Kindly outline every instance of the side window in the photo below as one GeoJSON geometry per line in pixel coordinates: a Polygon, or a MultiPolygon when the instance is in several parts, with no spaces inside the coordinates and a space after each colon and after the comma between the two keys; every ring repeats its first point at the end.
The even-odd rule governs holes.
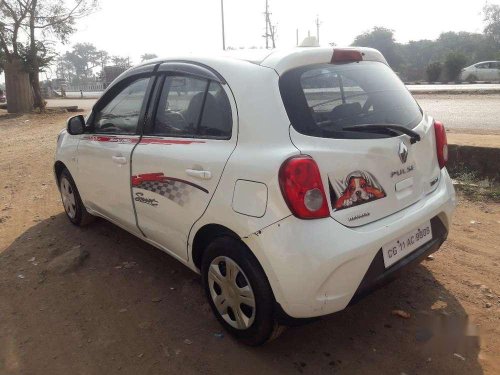
{"type": "Polygon", "coordinates": [[[93,123],[93,129],[95,133],[126,134],[135,134],[137,130],[139,118],[144,99],[150,78],[142,78],[132,82],[124,88],[108,103],[100,110],[95,113],[95,117],[93,123]]]}
{"type": "Polygon", "coordinates": [[[208,84],[207,80],[189,77],[173,76],[166,77],[160,97],[154,122],[153,134],[157,135],[168,136],[191,137],[195,136],[198,123],[200,117],[205,94],[208,84]]]}
{"type": "Polygon", "coordinates": [[[159,100],[153,125],[150,134],[162,136],[228,139],[231,137],[232,121],[230,103],[222,87],[219,83],[199,78],[184,76],[166,76],[159,100]]]}
{"type": "Polygon", "coordinates": [[[481,69],[488,69],[489,67],[489,63],[481,63],[483,64],[478,64],[477,63],[476,68],[481,69]]]}

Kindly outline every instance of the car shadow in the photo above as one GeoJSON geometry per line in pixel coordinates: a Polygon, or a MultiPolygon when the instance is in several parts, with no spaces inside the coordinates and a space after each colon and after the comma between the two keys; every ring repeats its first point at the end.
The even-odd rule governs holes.
{"type": "Polygon", "coordinates": [[[251,348],[240,344],[224,333],[212,314],[203,292],[199,276],[168,255],[104,220],[98,220],[87,228],[78,228],[70,224],[64,214],[59,214],[28,229],[0,254],[0,374],[46,373],[55,374],[80,373],[92,374],[195,373],[322,373],[405,374],[426,373],[483,374],[479,361],[479,337],[467,320],[467,315],[460,303],[433,275],[425,265],[417,266],[405,276],[343,311],[302,326],[289,329],[278,339],[259,348],[251,348]],[[62,274],[50,270],[51,260],[69,250],[89,252],[89,256],[76,270],[62,274]],[[391,313],[395,308],[411,314],[408,320],[391,313]]]}

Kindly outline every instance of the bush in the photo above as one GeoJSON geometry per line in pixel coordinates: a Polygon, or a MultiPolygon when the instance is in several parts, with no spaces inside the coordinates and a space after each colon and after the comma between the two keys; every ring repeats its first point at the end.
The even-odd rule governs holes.
{"type": "Polygon", "coordinates": [[[461,72],[462,68],[467,64],[467,59],[464,55],[458,52],[451,52],[446,56],[445,65],[448,81],[457,81],[461,72]]]}
{"type": "Polygon", "coordinates": [[[429,82],[434,82],[438,81],[441,75],[442,69],[442,64],[439,62],[435,62],[431,63],[427,66],[426,71],[427,77],[429,82]]]}

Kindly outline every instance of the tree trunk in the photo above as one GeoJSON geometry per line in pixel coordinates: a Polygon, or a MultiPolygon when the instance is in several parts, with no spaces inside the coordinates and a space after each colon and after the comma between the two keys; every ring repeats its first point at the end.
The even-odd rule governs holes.
{"type": "Polygon", "coordinates": [[[39,77],[40,70],[39,66],[38,53],[35,36],[35,20],[38,0],[32,0],[31,6],[30,19],[30,80],[33,91],[34,103],[34,107],[39,109],[42,113],[45,109],[45,101],[42,97],[41,92],[39,77]]]}
{"type": "Polygon", "coordinates": [[[46,103],[41,94],[41,91],[39,77],[38,67],[32,67],[35,71],[29,74],[30,78],[31,84],[33,91],[34,104],[34,108],[38,108],[42,113],[45,109],[45,107],[46,103]]]}
{"type": "Polygon", "coordinates": [[[31,84],[30,86],[29,74],[25,69],[21,60],[14,58],[10,61],[6,61],[4,65],[7,103],[7,111],[10,113],[20,113],[33,111],[33,98],[31,84]]]}

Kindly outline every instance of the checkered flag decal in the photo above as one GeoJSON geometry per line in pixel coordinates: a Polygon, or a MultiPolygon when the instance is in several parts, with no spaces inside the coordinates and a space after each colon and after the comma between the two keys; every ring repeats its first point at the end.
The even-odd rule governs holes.
{"type": "Polygon", "coordinates": [[[183,182],[174,180],[169,180],[165,181],[143,181],[138,185],[133,187],[150,191],[154,193],[159,194],[176,203],[182,206],[189,202],[189,196],[192,189],[194,189],[193,187],[183,182]]]}

